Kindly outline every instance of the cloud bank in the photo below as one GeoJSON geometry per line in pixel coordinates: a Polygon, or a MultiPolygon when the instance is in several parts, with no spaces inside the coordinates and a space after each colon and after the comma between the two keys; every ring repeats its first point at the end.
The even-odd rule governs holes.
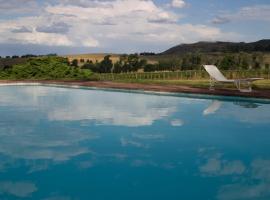
{"type": "Polygon", "coordinates": [[[237,34],[230,32],[223,33],[219,28],[202,24],[182,23],[182,14],[170,8],[184,8],[186,5],[185,1],[179,0],[173,0],[170,7],[168,7],[157,4],[152,0],[116,0],[108,1],[88,0],[72,1],[68,0],[48,1],[41,3],[31,0],[27,0],[19,1],[13,0],[11,1],[0,1],[1,5],[0,12],[9,9],[11,13],[17,13],[17,15],[0,21],[0,43],[5,44],[21,44],[51,46],[62,47],[85,47],[91,49],[115,49],[123,52],[128,51],[133,51],[159,47],[169,46],[184,42],[192,42],[200,40],[215,40],[236,37],[237,34]],[[134,48],[127,49],[126,44],[134,48]]]}

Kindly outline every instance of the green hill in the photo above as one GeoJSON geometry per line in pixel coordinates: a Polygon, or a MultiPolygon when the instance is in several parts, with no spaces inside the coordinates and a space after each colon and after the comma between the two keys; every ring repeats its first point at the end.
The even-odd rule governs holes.
{"type": "Polygon", "coordinates": [[[199,42],[191,44],[182,44],[171,48],[160,54],[162,55],[180,55],[188,53],[219,53],[217,52],[224,53],[234,53],[245,52],[249,53],[254,52],[270,52],[270,39],[265,39],[255,42],[248,43],[242,42],[219,42],[221,41],[215,42],[199,42]]]}

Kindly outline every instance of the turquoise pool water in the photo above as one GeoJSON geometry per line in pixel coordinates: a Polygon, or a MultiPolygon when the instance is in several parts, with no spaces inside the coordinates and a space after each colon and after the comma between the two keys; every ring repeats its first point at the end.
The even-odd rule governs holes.
{"type": "Polygon", "coordinates": [[[0,200],[12,199],[77,200],[101,200],[105,199],[130,200],[162,200],[166,199],[173,200],[203,200],[270,199],[270,104],[263,101],[251,101],[239,98],[224,98],[211,99],[179,97],[135,93],[39,86],[1,86],[0,93],[0,200]]]}

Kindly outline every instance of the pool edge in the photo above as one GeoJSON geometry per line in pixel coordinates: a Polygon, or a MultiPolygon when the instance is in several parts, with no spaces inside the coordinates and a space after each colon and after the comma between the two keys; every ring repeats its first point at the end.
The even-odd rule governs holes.
{"type": "Polygon", "coordinates": [[[221,100],[232,101],[236,99],[242,101],[254,101],[264,103],[270,103],[270,98],[268,97],[245,96],[230,94],[232,95],[215,94],[203,93],[188,91],[163,91],[147,89],[133,88],[124,88],[120,87],[118,88],[114,86],[115,87],[110,87],[104,86],[106,87],[99,86],[80,84],[83,82],[59,82],[35,81],[31,81],[1,82],[0,80],[0,86],[43,86],[58,87],[78,89],[99,90],[107,91],[122,92],[134,93],[145,94],[156,95],[167,96],[184,97],[191,98],[208,99],[221,100]]]}

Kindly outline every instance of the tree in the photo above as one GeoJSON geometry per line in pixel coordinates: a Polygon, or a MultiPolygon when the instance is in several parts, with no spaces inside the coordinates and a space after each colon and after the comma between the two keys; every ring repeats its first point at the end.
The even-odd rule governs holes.
{"type": "Polygon", "coordinates": [[[182,70],[188,70],[190,68],[188,60],[188,57],[186,56],[184,56],[182,60],[181,67],[182,70]]]}
{"type": "Polygon", "coordinates": [[[116,62],[113,67],[113,73],[121,73],[122,71],[123,64],[120,60],[116,62]]]}
{"type": "Polygon", "coordinates": [[[28,58],[37,57],[37,55],[29,54],[25,54],[27,55],[22,55],[21,58],[28,58]]]}
{"type": "Polygon", "coordinates": [[[146,64],[147,64],[147,60],[145,59],[140,59],[138,54],[134,54],[126,55],[128,54],[124,54],[120,56],[119,62],[116,62],[114,67],[113,72],[118,73],[123,72],[127,72],[138,71],[139,69],[143,69],[146,64]]]}
{"type": "Polygon", "coordinates": [[[80,60],[80,63],[84,63],[85,61],[82,57],[80,60]]]}
{"type": "Polygon", "coordinates": [[[253,66],[254,69],[260,69],[261,67],[259,62],[257,61],[256,60],[253,66]]]}
{"type": "Polygon", "coordinates": [[[110,58],[111,56],[110,55],[106,55],[102,61],[100,62],[99,69],[100,73],[111,73],[112,71],[113,64],[111,59],[110,58]]]}
{"type": "Polygon", "coordinates": [[[41,58],[29,59],[24,63],[14,65],[10,68],[9,69],[5,69],[4,73],[1,73],[0,76],[5,78],[8,79],[36,79],[38,80],[43,79],[41,80],[47,79],[51,80],[64,79],[76,79],[80,80],[89,79],[91,75],[91,71],[86,69],[75,68],[68,65],[67,63],[67,59],[60,57],[45,57],[43,58],[39,57],[41,58]]]}
{"type": "Polygon", "coordinates": [[[177,70],[181,68],[180,61],[179,59],[172,58],[170,59],[164,59],[159,61],[158,64],[158,68],[157,66],[156,70],[161,71],[167,71],[165,70],[173,71],[177,70]]]}
{"type": "Polygon", "coordinates": [[[48,57],[56,57],[58,55],[55,53],[51,53],[46,55],[48,57]]]}
{"type": "Polygon", "coordinates": [[[140,59],[139,64],[139,68],[145,68],[143,67],[147,64],[147,60],[145,59],[140,59]]]}
{"type": "Polygon", "coordinates": [[[122,66],[122,72],[130,72],[130,66],[125,60],[122,66]]]}
{"type": "Polygon", "coordinates": [[[263,61],[263,57],[262,53],[253,53],[252,56],[252,65],[254,69],[260,69],[262,65],[263,61]]]}
{"type": "Polygon", "coordinates": [[[193,71],[193,69],[198,69],[200,67],[201,61],[201,55],[197,53],[193,53],[195,54],[191,54],[190,57],[189,62],[190,60],[190,67],[193,71]]]}
{"type": "Polygon", "coordinates": [[[144,67],[144,72],[151,72],[156,71],[157,67],[155,64],[146,64],[144,67]]]}
{"type": "Polygon", "coordinates": [[[249,68],[249,63],[248,65],[247,59],[243,59],[241,62],[241,69],[245,69],[245,70],[249,68]]]}
{"type": "Polygon", "coordinates": [[[92,71],[93,72],[98,73],[99,72],[99,68],[98,65],[97,65],[92,62],[88,62],[90,63],[86,63],[80,68],[83,69],[87,69],[92,71]]]}
{"type": "Polygon", "coordinates": [[[78,67],[78,60],[77,59],[73,59],[71,65],[71,66],[78,67]]]}
{"type": "Polygon", "coordinates": [[[233,68],[235,65],[234,57],[231,55],[225,55],[221,61],[220,64],[221,69],[226,70],[233,69],[233,68]]]}
{"type": "Polygon", "coordinates": [[[152,56],[157,55],[153,52],[143,52],[139,54],[142,56],[152,56]]]}
{"type": "Polygon", "coordinates": [[[130,54],[128,57],[127,61],[128,61],[129,70],[127,71],[137,71],[140,67],[140,63],[138,54],[130,54]]]}

